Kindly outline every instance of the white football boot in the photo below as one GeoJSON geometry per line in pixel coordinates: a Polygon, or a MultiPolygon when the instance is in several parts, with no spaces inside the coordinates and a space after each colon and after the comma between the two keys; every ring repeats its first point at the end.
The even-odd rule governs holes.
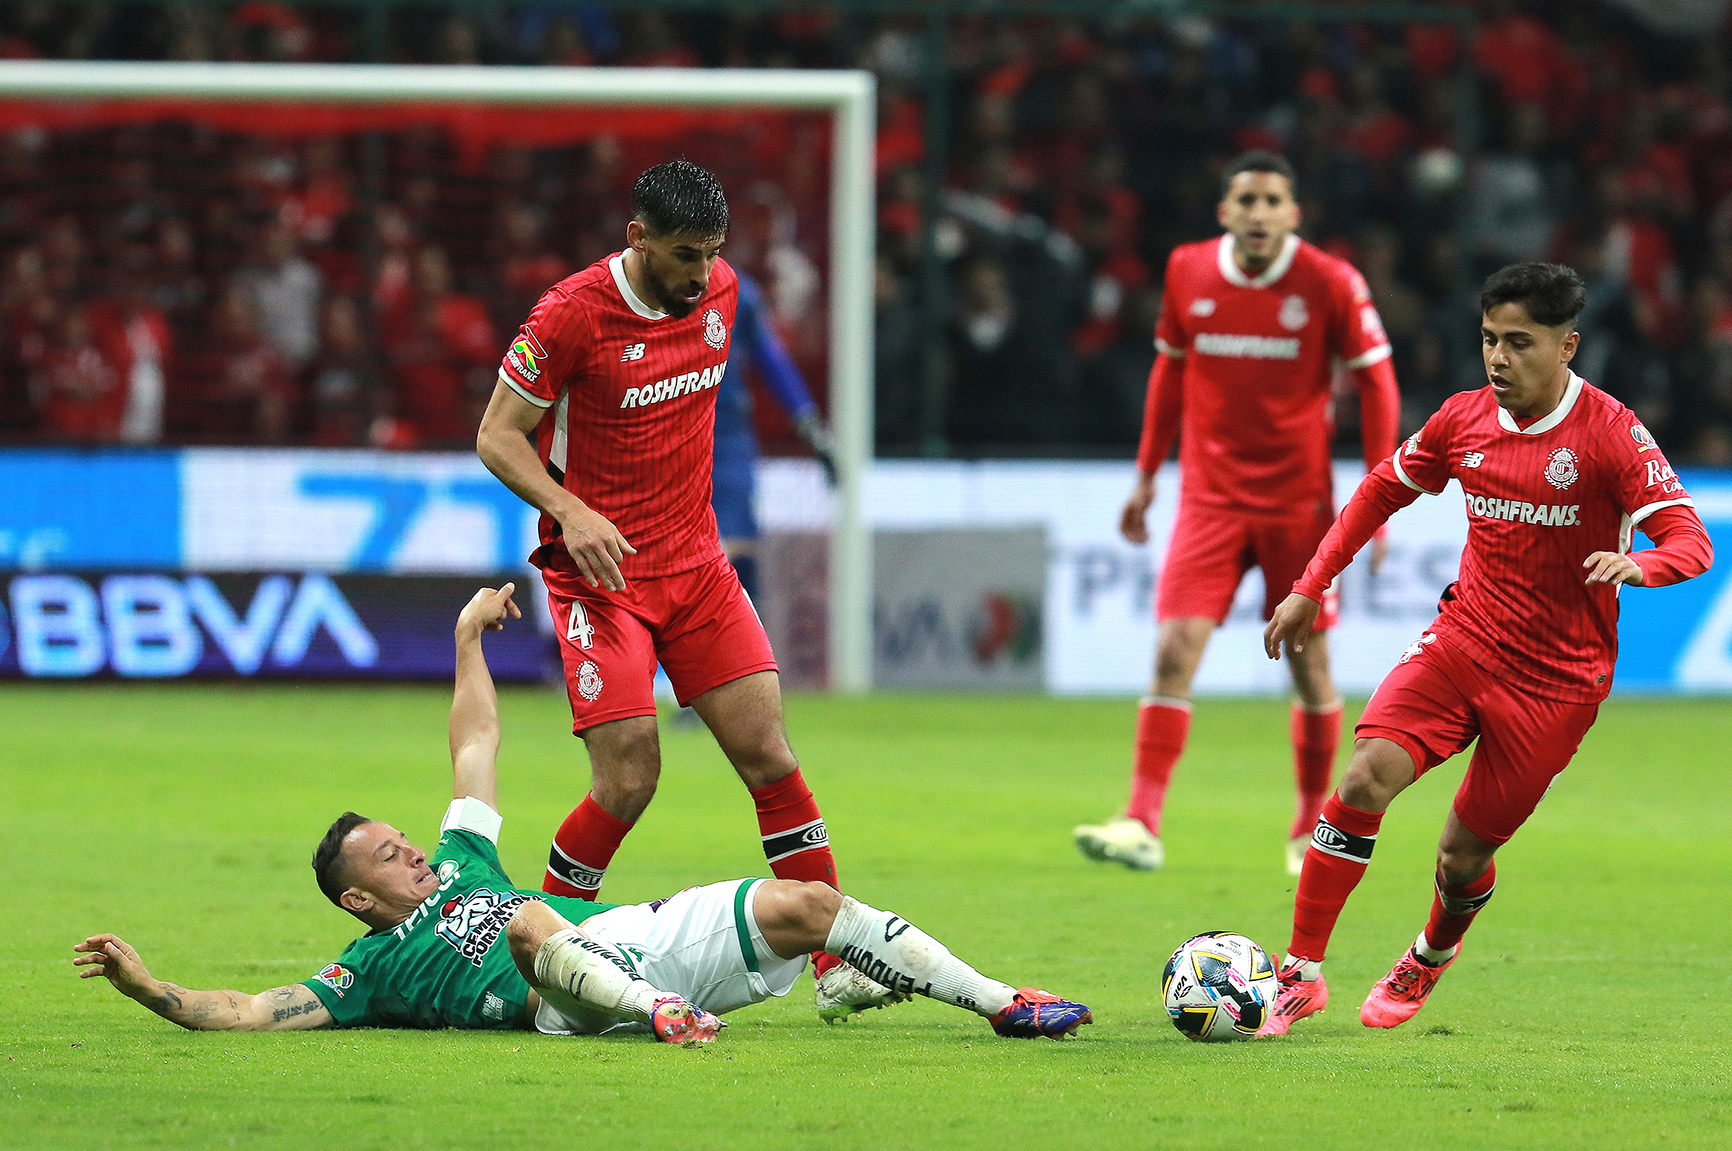
{"type": "Polygon", "coordinates": [[[1101,825],[1079,825],[1073,831],[1078,849],[1087,857],[1098,861],[1118,863],[1132,870],[1149,871],[1161,867],[1164,862],[1164,851],[1160,839],[1151,833],[1140,820],[1121,815],[1101,825]]]}
{"type": "Polygon", "coordinates": [[[906,1001],[910,996],[889,989],[871,979],[846,962],[840,962],[816,979],[815,1000],[818,1016],[829,1024],[869,1009],[880,1008],[906,1001]]]}

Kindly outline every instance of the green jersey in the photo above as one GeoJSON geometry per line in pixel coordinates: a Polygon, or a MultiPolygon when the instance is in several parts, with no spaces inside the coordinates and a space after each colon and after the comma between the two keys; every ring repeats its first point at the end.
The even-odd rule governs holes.
{"type": "Polygon", "coordinates": [[[506,925],[519,907],[532,900],[543,900],[573,924],[614,906],[514,887],[502,870],[495,843],[500,818],[478,800],[469,799],[453,803],[431,863],[440,885],[401,925],[368,933],[352,942],[332,964],[304,982],[320,999],[339,1027],[372,1026],[380,1027],[509,1029],[527,1026],[526,1011],[530,986],[517,969],[504,938],[506,925]]]}

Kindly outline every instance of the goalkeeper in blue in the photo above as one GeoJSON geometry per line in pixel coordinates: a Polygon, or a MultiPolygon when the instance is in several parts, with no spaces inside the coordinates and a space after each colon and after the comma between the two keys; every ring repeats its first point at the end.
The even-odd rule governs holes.
{"type": "Polygon", "coordinates": [[[501,737],[496,696],[480,637],[519,616],[508,585],[480,590],[460,614],[456,629],[456,686],[448,725],[455,786],[431,857],[392,825],[347,812],[332,825],[313,856],[320,891],[368,928],[338,958],[304,981],[256,993],[190,989],[152,977],[134,948],[113,934],[93,934],[73,947],[82,978],[104,977],[116,990],[176,1024],[192,1030],[294,1030],[356,1026],[533,1030],[558,1035],[644,1030],[660,1041],[690,1046],[714,1041],[726,1012],[789,992],[813,951],[826,950],[901,997],[920,994],[981,1014],[1001,1037],[1061,1039],[1093,1020],[1087,1007],[1030,988],[1018,989],[980,974],[915,925],[815,882],[744,879],[686,889],[668,898],[635,905],[607,905],[512,885],[499,861],[496,758],[501,737]]]}

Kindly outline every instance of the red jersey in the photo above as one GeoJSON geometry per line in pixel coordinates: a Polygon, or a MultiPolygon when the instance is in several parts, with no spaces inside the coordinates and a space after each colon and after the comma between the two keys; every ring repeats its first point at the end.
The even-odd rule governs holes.
{"type": "MultiPolygon", "coordinates": [[[[691,314],[679,319],[655,310],[638,297],[626,278],[622,254],[616,254],[554,285],[537,303],[504,357],[499,378],[530,403],[548,410],[536,428],[538,452],[550,476],[614,524],[636,551],[618,565],[627,578],[665,576],[695,568],[722,555],[711,501],[715,391],[725,371],[738,294],[737,274],[719,259],[711,272],[708,291],[691,314]]],[[[530,559],[552,579],[578,580],[577,570],[563,544],[558,523],[544,513],[538,525],[542,544],[530,559]]]]}
{"type": "MultiPolygon", "coordinates": [[[[1312,514],[1321,502],[1332,510],[1330,394],[1335,360],[1350,369],[1366,368],[1390,357],[1391,349],[1363,277],[1348,264],[1291,235],[1277,258],[1260,274],[1251,278],[1235,263],[1231,235],[1179,247],[1170,255],[1155,343],[1163,355],[1182,361],[1181,500],[1271,518],[1312,514]]],[[[1170,432],[1157,431],[1152,420],[1147,423],[1138,467],[1146,474],[1154,473],[1170,444],[1170,432]]],[[[1380,460],[1394,445],[1394,420],[1390,418],[1387,442],[1366,446],[1370,460],[1380,460]]]]}
{"type": "MultiPolygon", "coordinates": [[[[1447,589],[1431,632],[1446,636],[1528,693],[1562,702],[1595,703],[1608,695],[1617,653],[1618,587],[1586,583],[1583,562],[1592,552],[1629,552],[1634,527],[1660,509],[1694,504],[1646,429],[1628,408],[1571,372],[1563,398],[1554,411],[1523,429],[1497,402],[1490,387],[1454,395],[1366,482],[1367,499],[1403,505],[1421,493],[1440,494],[1451,478],[1462,484],[1469,527],[1458,580],[1447,589]]],[[[1350,557],[1334,528],[1294,590],[1316,599],[1350,557]]]]}

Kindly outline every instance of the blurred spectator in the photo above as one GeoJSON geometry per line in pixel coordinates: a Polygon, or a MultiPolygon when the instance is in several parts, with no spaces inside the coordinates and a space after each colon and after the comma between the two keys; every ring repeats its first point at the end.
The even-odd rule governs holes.
{"type": "Polygon", "coordinates": [[[1013,294],[1005,265],[994,257],[971,258],[958,275],[951,343],[952,380],[947,431],[954,443],[966,450],[1024,449],[1064,444],[1069,435],[1065,347],[1056,341],[1039,315],[1021,306],[1013,294]]]}
{"type": "Polygon", "coordinates": [[[321,344],[312,379],[313,443],[322,446],[348,446],[366,443],[374,419],[373,368],[370,345],[357,301],[350,296],[337,296],[327,301],[322,309],[321,344]]]}
{"type": "Polygon", "coordinates": [[[254,296],[234,286],[219,300],[214,333],[180,359],[188,394],[180,417],[197,438],[240,443],[282,443],[288,438],[296,395],[294,383],[287,366],[275,347],[263,335],[254,296]]]}
{"type": "Polygon", "coordinates": [[[1149,375],[1155,359],[1154,332],[1160,306],[1159,291],[1141,284],[1123,294],[1112,341],[1082,362],[1078,388],[1078,440],[1082,445],[1134,450],[1140,438],[1149,375]]]}
{"type": "Polygon", "coordinates": [[[1688,335],[1672,355],[1672,374],[1679,384],[1674,403],[1680,419],[1672,434],[1686,460],[1717,467],[1732,466],[1732,293],[1718,273],[1700,276],[1690,291],[1688,335]]]}
{"type": "Polygon", "coordinates": [[[492,388],[502,350],[496,343],[485,306],[478,298],[452,290],[450,260],[442,248],[428,246],[417,254],[412,292],[384,318],[383,337],[400,412],[426,441],[453,444],[471,441],[492,388]]]}
{"type": "Polygon", "coordinates": [[[119,432],[121,440],[130,444],[155,444],[163,438],[171,341],[167,317],[152,303],[152,257],[149,247],[130,248],[121,266],[114,271],[115,292],[90,306],[91,324],[102,336],[124,378],[125,403],[119,432]]]}
{"type": "Polygon", "coordinates": [[[1546,136],[1545,111],[1538,103],[1517,103],[1500,121],[1505,133],[1501,148],[1476,160],[1471,169],[1468,209],[1479,275],[1483,276],[1508,263],[1540,259],[1548,254],[1556,221],[1554,215],[1556,198],[1541,166],[1540,155],[1546,136]]]}
{"type": "Polygon", "coordinates": [[[898,275],[891,260],[882,253],[876,259],[874,269],[875,323],[874,327],[875,441],[878,452],[885,454],[910,453],[920,447],[921,396],[925,389],[925,365],[921,357],[922,317],[909,284],[898,275]]]}
{"type": "Polygon", "coordinates": [[[299,243],[293,224],[280,218],[267,225],[260,233],[258,263],[236,276],[236,288],[251,298],[259,320],[260,330],[277,352],[291,374],[298,374],[318,350],[321,277],[318,269],[299,254],[299,243]]]}
{"type": "Polygon", "coordinates": [[[112,330],[99,334],[88,308],[80,303],[62,308],[48,323],[43,337],[28,356],[31,393],[38,412],[41,430],[50,440],[98,443],[119,442],[127,403],[126,375],[112,330]]]}

